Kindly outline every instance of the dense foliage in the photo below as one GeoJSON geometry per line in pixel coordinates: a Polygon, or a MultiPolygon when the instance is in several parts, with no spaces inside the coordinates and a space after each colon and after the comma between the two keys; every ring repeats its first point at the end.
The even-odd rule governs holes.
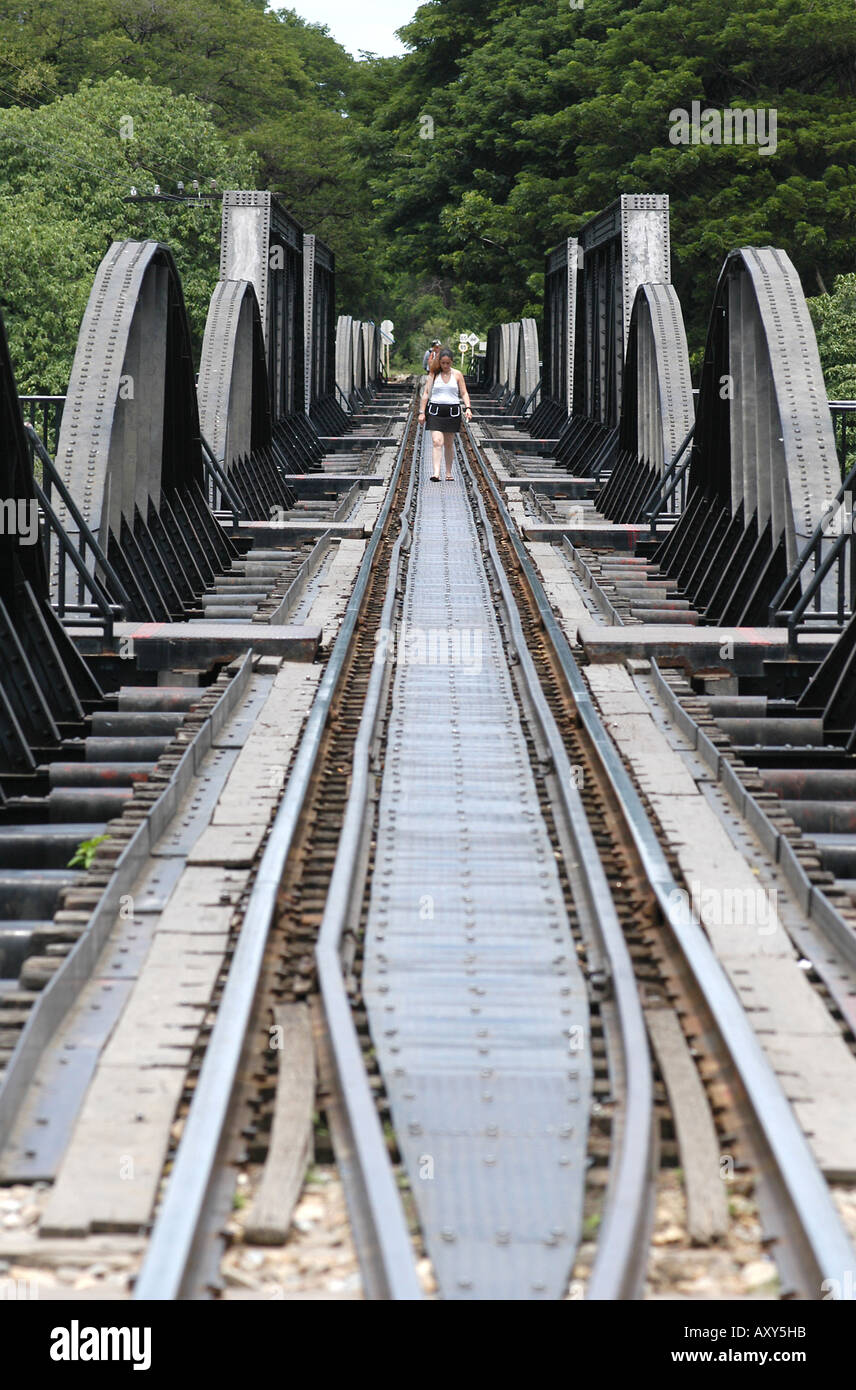
{"type": "Polygon", "coordinates": [[[128,78],[113,77],[91,86],[85,79],[75,94],[59,98],[37,109],[13,107],[0,111],[0,300],[21,391],[65,392],[80,324],[97,266],[113,240],[128,237],[166,241],[175,254],[198,347],[219,266],[219,203],[126,202],[133,186],[173,188],[179,180],[189,182],[201,167],[220,189],[254,182],[254,158],[224,142],[198,102],[128,78]]]}
{"type": "Polygon", "coordinates": [[[22,387],[64,391],[80,319],[98,262],[114,236],[155,237],[167,241],[177,254],[198,346],[208,298],[218,273],[219,209],[215,203],[186,209],[177,203],[124,203],[133,186],[141,194],[172,193],[198,179],[201,190],[263,186],[278,191],[300,221],[335,247],[341,300],[360,315],[383,310],[384,289],[374,253],[377,238],[348,101],[363,69],[323,29],[303,23],[292,11],[268,12],[258,0],[4,0],[0,0],[0,298],[22,387]]]}
{"type": "Polygon", "coordinates": [[[840,400],[856,400],[856,274],[852,273],[837,277],[832,293],[817,297],[809,303],[818,338],[821,361],[830,398],[840,400]]]}
{"type": "Polygon", "coordinates": [[[781,245],[790,253],[815,304],[831,392],[853,394],[854,328],[852,274],[856,258],[856,6],[842,0],[596,0],[428,0],[402,32],[409,50],[403,58],[352,58],[324,30],[259,0],[7,0],[0,0],[0,293],[25,381],[45,389],[60,384],[94,267],[111,235],[157,235],[176,245],[197,334],[207,289],[216,273],[217,212],[166,204],[122,202],[132,182],[142,193],[192,179],[268,186],[337,252],[340,303],[356,314],[395,319],[398,364],[417,361],[425,341],[539,311],[544,251],[624,191],[667,192],[672,202],[672,266],[696,357],[703,344],[714,282],[726,251],[739,244],[781,245]],[[776,110],[776,139],[767,144],[672,144],[671,112],[700,107],[776,110]],[[135,116],[135,139],[122,141],[116,124],[124,114],[135,116]]]}
{"type": "Polygon", "coordinates": [[[856,9],[850,0],[722,0],[587,0],[582,6],[514,0],[447,0],[422,5],[403,33],[413,49],[400,63],[394,93],[375,112],[371,125],[380,221],[415,268],[448,280],[491,321],[538,311],[544,252],[623,192],[666,192],[671,199],[673,270],[695,350],[702,346],[715,279],[726,251],[741,244],[781,245],[790,253],[810,295],[856,265],[856,9]],[[776,108],[776,150],[747,145],[677,145],[670,142],[670,111],[689,108],[695,99],[704,107],[776,108]],[[420,138],[425,115],[433,119],[433,139],[420,138]]]}

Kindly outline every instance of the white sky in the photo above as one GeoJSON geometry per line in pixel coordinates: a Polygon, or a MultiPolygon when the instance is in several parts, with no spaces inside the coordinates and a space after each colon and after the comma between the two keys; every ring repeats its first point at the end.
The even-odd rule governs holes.
{"type": "Polygon", "coordinates": [[[410,20],[421,0],[284,0],[281,4],[273,0],[274,8],[291,8],[308,21],[327,25],[333,37],[357,57],[360,49],[373,52],[381,56],[390,56],[403,53],[405,49],[394,36],[394,31],[410,20]]]}

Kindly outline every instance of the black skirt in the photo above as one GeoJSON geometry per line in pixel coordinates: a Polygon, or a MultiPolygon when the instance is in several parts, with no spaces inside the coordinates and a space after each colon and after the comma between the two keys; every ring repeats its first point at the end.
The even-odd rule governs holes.
{"type": "Polygon", "coordinates": [[[461,431],[462,409],[460,405],[429,401],[426,413],[426,428],[447,433],[456,433],[461,431]]]}

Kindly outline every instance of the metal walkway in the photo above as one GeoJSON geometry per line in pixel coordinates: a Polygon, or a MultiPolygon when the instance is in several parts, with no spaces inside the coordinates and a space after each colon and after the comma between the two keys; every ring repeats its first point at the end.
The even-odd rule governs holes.
{"type": "Polygon", "coordinates": [[[586,987],[577,962],[550,840],[544,823],[472,513],[462,483],[430,483],[430,438],[426,438],[396,668],[367,931],[363,988],[370,1026],[430,1256],[444,1298],[521,1299],[562,1297],[580,1235],[591,1078],[586,987]]]}

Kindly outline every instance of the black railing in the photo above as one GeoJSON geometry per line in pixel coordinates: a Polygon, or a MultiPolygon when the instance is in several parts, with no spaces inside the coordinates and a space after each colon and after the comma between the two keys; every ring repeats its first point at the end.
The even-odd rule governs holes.
{"type": "Polygon", "coordinates": [[[856,401],[830,401],[829,406],[832,417],[837,453],[843,476],[856,462],[856,401]]]}
{"type": "Polygon", "coordinates": [[[854,493],[856,486],[856,465],[849,472],[771,603],[768,618],[770,626],[787,625],[790,649],[796,650],[800,631],[835,633],[842,628],[852,610],[854,586],[856,582],[856,552],[853,545],[854,493]],[[823,584],[835,565],[835,609],[823,608],[823,584]],[[798,596],[792,608],[784,607],[795,592],[798,596]],[[804,580],[804,572],[812,565],[812,575],[804,580]]]}
{"type": "Polygon", "coordinates": [[[856,490],[856,401],[830,401],[836,448],[843,480],[836,494],[770,604],[768,621],[771,626],[787,626],[790,650],[796,651],[800,633],[812,632],[834,634],[840,631],[852,613],[856,578],[856,548],[854,544],[854,494],[856,490]],[[831,586],[834,581],[834,607],[830,606],[831,586]]]}
{"type": "Polygon", "coordinates": [[[62,621],[81,626],[102,628],[106,643],[112,641],[114,621],[122,618],[124,607],[129,605],[129,599],[119,579],[72,498],[51,457],[33,426],[24,422],[29,444],[42,465],[42,481],[34,480],[34,487],[42,512],[42,542],[48,576],[56,572],[56,593],[52,595],[53,605],[62,621]],[[54,507],[54,491],[65,508],[78,533],[75,539],[69,536],[54,507]],[[68,565],[77,573],[69,596],[68,565]],[[100,571],[110,588],[110,593],[96,570],[100,571]],[[92,557],[87,565],[87,551],[92,557]]]}
{"type": "MultiPolygon", "coordinates": [[[[64,395],[53,396],[43,395],[24,395],[19,397],[24,418],[39,437],[52,458],[56,456],[61,422],[66,399],[64,395]]],[[[32,461],[34,452],[32,440],[27,436],[32,461]]]]}
{"type": "Polygon", "coordinates": [[[231,509],[233,526],[237,529],[240,519],[246,515],[245,509],[235,490],[230,486],[222,461],[217,459],[205,436],[200,436],[203,450],[203,462],[207,480],[209,505],[215,513],[231,509]]]}
{"type": "Polygon", "coordinates": [[[687,498],[688,472],[692,454],[690,447],[694,434],[694,424],[690,429],[667,468],[645,501],[642,511],[643,519],[649,522],[651,538],[656,534],[657,521],[666,510],[667,505],[677,496],[677,503],[670,508],[671,512],[680,514],[685,510],[687,498]]]}
{"type": "Polygon", "coordinates": [[[530,394],[526,399],[523,405],[521,413],[524,417],[533,413],[537,405],[542,383],[541,377],[530,394]]]}

